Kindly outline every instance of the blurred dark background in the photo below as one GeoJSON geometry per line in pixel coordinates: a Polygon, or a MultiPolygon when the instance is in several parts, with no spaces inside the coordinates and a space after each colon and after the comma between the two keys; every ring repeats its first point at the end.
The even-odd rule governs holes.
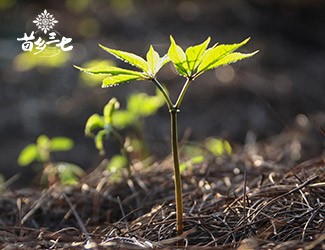
{"type": "MultiPolygon", "coordinates": [[[[235,0],[225,1],[176,1],[94,0],[34,1],[0,0],[0,173],[7,179],[19,171],[23,176],[32,170],[28,168],[21,169],[16,162],[20,150],[28,144],[34,142],[38,135],[45,134],[50,137],[65,136],[72,138],[76,145],[72,151],[57,155],[57,159],[75,163],[87,169],[96,166],[99,159],[92,140],[84,137],[84,123],[93,112],[101,113],[103,107],[111,97],[116,96],[124,106],[126,96],[135,91],[154,93],[154,85],[148,82],[125,84],[116,88],[100,89],[100,80],[93,81],[91,86],[72,64],[81,65],[95,59],[107,60],[119,64],[114,58],[99,48],[98,42],[108,47],[134,52],[144,56],[151,43],[162,54],[167,52],[170,33],[183,48],[203,41],[210,35],[213,43],[230,43],[239,42],[248,37],[253,39],[240,51],[245,52],[260,51],[257,55],[248,60],[212,71],[197,79],[192,85],[184,101],[180,116],[180,138],[186,129],[191,128],[191,140],[202,140],[208,136],[224,137],[232,143],[244,144],[247,131],[253,131],[259,140],[264,140],[285,131],[297,129],[297,125],[307,121],[311,124],[311,133],[307,134],[315,140],[314,149],[304,158],[320,156],[324,149],[324,139],[320,127],[324,128],[325,104],[325,1],[306,1],[293,0],[281,1],[256,0],[244,1],[235,0]],[[70,52],[61,53],[55,61],[38,60],[23,53],[18,38],[37,29],[33,21],[46,8],[58,21],[54,29],[63,35],[72,38],[74,49],[70,52]]],[[[165,106],[154,116],[148,119],[146,125],[148,132],[147,137],[154,155],[161,159],[169,153],[169,122],[165,106]]],[[[168,65],[160,74],[161,81],[165,83],[175,99],[183,82],[168,65]]],[[[29,183],[25,178],[19,183],[29,183]]]]}

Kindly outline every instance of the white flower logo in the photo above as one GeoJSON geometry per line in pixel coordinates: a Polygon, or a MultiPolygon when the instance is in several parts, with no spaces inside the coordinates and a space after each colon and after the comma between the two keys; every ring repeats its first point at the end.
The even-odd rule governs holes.
{"type": "Polygon", "coordinates": [[[38,16],[33,22],[34,23],[35,23],[38,28],[39,29],[43,31],[44,33],[45,34],[55,26],[55,23],[58,23],[57,19],[56,21],[52,14],[50,14],[45,8],[44,12],[39,15],[38,16]]]}

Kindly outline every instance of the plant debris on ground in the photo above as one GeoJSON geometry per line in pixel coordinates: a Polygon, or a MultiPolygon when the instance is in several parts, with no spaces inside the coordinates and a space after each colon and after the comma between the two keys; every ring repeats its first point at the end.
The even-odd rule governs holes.
{"type": "MultiPolygon", "coordinates": [[[[313,158],[297,165],[286,163],[276,163],[264,158],[245,144],[245,149],[229,157],[207,157],[204,163],[186,170],[183,174],[184,202],[184,232],[182,236],[176,236],[176,229],[172,163],[169,157],[162,163],[154,163],[149,167],[143,167],[141,161],[133,164],[134,175],[115,183],[109,182],[109,173],[105,171],[106,161],[81,181],[78,186],[72,187],[53,186],[43,192],[32,189],[26,189],[4,192],[0,200],[1,217],[0,222],[0,245],[2,249],[112,249],[173,248],[180,244],[184,247],[223,249],[235,248],[244,249],[325,249],[325,162],[324,157],[313,158]]],[[[263,151],[261,145],[253,144],[258,147],[263,151]]]]}

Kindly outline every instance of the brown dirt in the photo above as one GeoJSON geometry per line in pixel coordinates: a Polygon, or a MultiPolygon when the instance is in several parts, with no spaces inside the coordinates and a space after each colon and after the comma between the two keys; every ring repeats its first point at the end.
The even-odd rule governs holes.
{"type": "MultiPolygon", "coordinates": [[[[183,173],[185,233],[181,236],[176,238],[175,225],[175,210],[173,191],[172,171],[170,157],[160,163],[154,163],[150,168],[141,166],[141,162],[135,163],[133,167],[134,176],[115,183],[109,182],[109,174],[104,170],[105,160],[97,169],[90,173],[75,187],[65,187],[53,186],[47,190],[39,191],[28,189],[4,192],[0,200],[1,217],[0,222],[0,247],[6,249],[117,249],[169,248],[174,250],[179,240],[189,249],[205,248],[222,249],[236,248],[242,249],[325,249],[324,241],[325,237],[325,161],[323,157],[308,160],[298,165],[292,165],[273,162],[267,159],[261,143],[246,145],[228,158],[208,156],[203,164],[187,170],[183,173]]],[[[282,140],[293,138],[283,135],[277,137],[269,147],[275,147],[282,140]]],[[[287,157],[283,154],[279,162],[287,157]]]]}

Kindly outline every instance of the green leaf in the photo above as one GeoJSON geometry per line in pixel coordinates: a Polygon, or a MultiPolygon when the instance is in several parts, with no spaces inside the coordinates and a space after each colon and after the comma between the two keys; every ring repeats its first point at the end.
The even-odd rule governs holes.
{"type": "Polygon", "coordinates": [[[85,135],[87,136],[92,135],[92,132],[97,129],[101,129],[104,128],[104,121],[103,117],[97,114],[92,114],[88,119],[86,123],[85,130],[85,135]]]}
{"type": "Polygon", "coordinates": [[[209,48],[211,49],[206,50],[202,56],[201,64],[198,66],[197,73],[198,74],[208,70],[216,67],[217,66],[213,66],[220,60],[234,51],[246,44],[250,39],[251,38],[246,38],[243,42],[235,44],[227,44],[229,45],[222,44],[215,47],[209,48]]]}
{"type": "Polygon", "coordinates": [[[210,41],[210,37],[208,37],[204,42],[198,45],[187,48],[185,53],[188,67],[189,74],[192,75],[194,74],[196,69],[200,63],[201,62],[201,58],[208,45],[210,41]]]}
{"type": "Polygon", "coordinates": [[[72,139],[64,137],[55,137],[51,139],[51,151],[67,151],[72,149],[74,145],[74,143],[72,139]]]}
{"type": "Polygon", "coordinates": [[[40,135],[37,139],[36,143],[38,147],[50,147],[50,139],[45,135],[40,135]]]}
{"type": "Polygon", "coordinates": [[[187,76],[187,66],[186,55],[185,53],[180,46],[177,45],[173,37],[171,35],[170,37],[171,44],[168,51],[168,55],[170,59],[174,65],[179,74],[183,76],[187,76]]]}
{"type": "Polygon", "coordinates": [[[111,49],[99,44],[100,47],[109,53],[122,60],[140,69],[145,72],[148,72],[148,65],[146,61],[142,58],[139,56],[132,53],[118,50],[111,49]]]}
{"type": "Polygon", "coordinates": [[[96,147],[99,151],[100,155],[104,155],[105,153],[103,142],[105,137],[109,135],[110,131],[106,130],[100,130],[95,137],[95,139],[94,137],[96,147]]]}
{"type": "Polygon", "coordinates": [[[104,79],[103,82],[102,86],[103,88],[108,87],[116,86],[120,84],[134,80],[140,80],[145,78],[143,78],[138,76],[132,75],[122,75],[122,74],[120,75],[110,76],[104,79]]]}
{"type": "Polygon", "coordinates": [[[38,152],[38,160],[42,162],[46,162],[50,160],[51,142],[49,138],[45,135],[40,135],[37,139],[36,143],[38,152]]]}
{"type": "Polygon", "coordinates": [[[81,69],[87,69],[95,67],[99,67],[103,69],[107,69],[107,67],[114,66],[114,62],[113,62],[109,60],[104,60],[94,59],[96,60],[91,60],[83,64],[82,68],[75,66],[77,69],[81,70],[80,74],[80,78],[84,84],[86,84],[90,86],[95,86],[99,85],[106,76],[103,74],[96,74],[88,73],[81,69]]]}
{"type": "Polygon", "coordinates": [[[197,155],[199,156],[195,156],[190,159],[191,164],[199,164],[203,162],[204,161],[204,157],[201,155],[197,155]]]}
{"type": "Polygon", "coordinates": [[[158,53],[154,50],[153,46],[151,45],[148,52],[146,56],[148,65],[148,74],[153,77],[157,74],[156,68],[160,61],[160,57],[158,53]]]}
{"type": "Polygon", "coordinates": [[[206,148],[216,156],[229,155],[231,155],[232,151],[232,149],[228,141],[214,138],[208,138],[205,143],[206,148]]]}
{"type": "Polygon", "coordinates": [[[131,112],[136,116],[142,116],[144,117],[149,116],[155,113],[164,103],[164,99],[160,96],[148,96],[147,94],[143,93],[137,93],[139,94],[134,94],[129,97],[127,101],[127,109],[131,112]]]}
{"type": "Polygon", "coordinates": [[[119,129],[122,129],[131,125],[136,121],[136,115],[133,113],[127,110],[119,110],[115,112],[114,112],[112,116],[112,123],[114,126],[115,127],[119,129]]]}
{"type": "Polygon", "coordinates": [[[120,155],[114,155],[111,159],[109,163],[106,168],[106,170],[107,170],[114,173],[115,172],[119,171],[127,166],[128,162],[126,158],[124,156],[120,155]]]}
{"type": "Polygon", "coordinates": [[[156,65],[156,73],[166,64],[170,61],[170,59],[167,53],[166,55],[165,55],[159,59],[159,63],[156,65]]]}
{"type": "Polygon", "coordinates": [[[257,53],[258,53],[258,51],[254,51],[256,52],[244,54],[244,53],[235,52],[228,55],[224,57],[218,61],[217,61],[208,68],[210,69],[225,65],[232,63],[234,63],[240,60],[242,60],[251,57],[257,53]]]}
{"type": "Polygon", "coordinates": [[[196,165],[202,163],[204,160],[204,156],[202,155],[197,155],[199,156],[195,156],[191,158],[187,161],[186,162],[182,162],[180,165],[180,172],[183,173],[187,168],[192,167],[194,166],[192,165],[196,165]]]}
{"type": "Polygon", "coordinates": [[[34,144],[29,144],[22,150],[19,156],[17,161],[19,165],[23,167],[28,165],[32,162],[37,159],[38,155],[38,153],[37,146],[34,144]]]}
{"type": "Polygon", "coordinates": [[[110,125],[112,122],[112,115],[115,110],[119,108],[119,103],[116,98],[112,98],[108,103],[108,104],[105,105],[103,113],[104,115],[104,121],[105,125],[110,125]]]}
{"type": "Polygon", "coordinates": [[[155,77],[158,72],[164,65],[170,61],[168,55],[164,55],[161,59],[159,55],[155,50],[151,44],[148,52],[146,56],[148,65],[148,74],[151,78],[155,77]]]}
{"type": "Polygon", "coordinates": [[[99,64],[99,65],[89,68],[84,68],[74,65],[74,67],[86,73],[93,74],[105,74],[114,76],[117,75],[131,75],[140,77],[144,77],[144,76],[141,72],[130,70],[125,69],[113,66],[108,66],[99,64]]]}

